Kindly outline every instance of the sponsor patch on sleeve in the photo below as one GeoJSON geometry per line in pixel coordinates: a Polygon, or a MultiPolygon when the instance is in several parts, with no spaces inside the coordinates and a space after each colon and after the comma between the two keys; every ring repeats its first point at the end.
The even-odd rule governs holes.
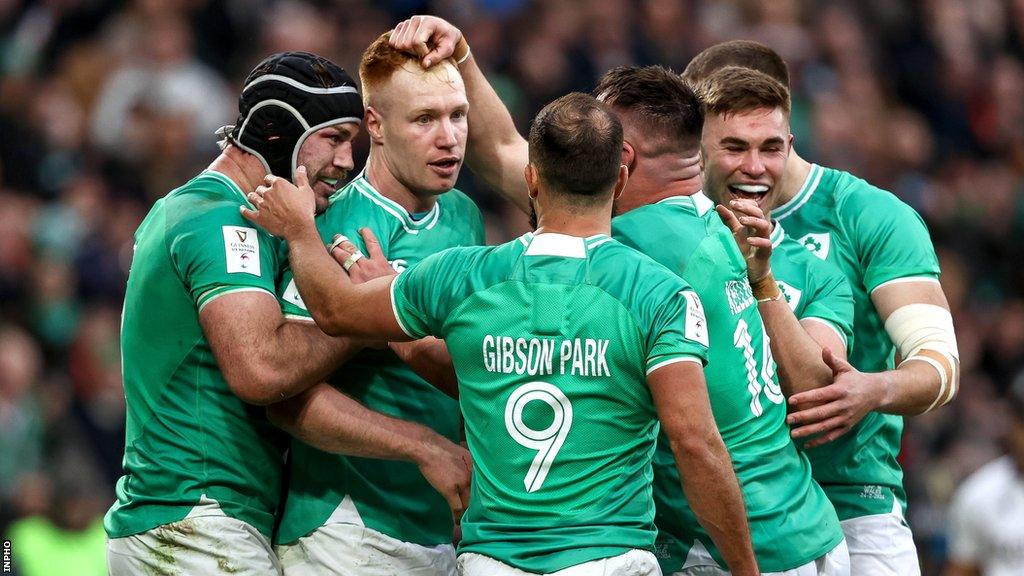
{"type": "Polygon", "coordinates": [[[260,255],[260,248],[257,235],[257,230],[254,228],[233,226],[222,226],[226,256],[226,273],[247,273],[257,276],[261,276],[260,255]]]}
{"type": "Polygon", "coordinates": [[[709,346],[709,339],[706,319],[702,304],[698,296],[693,291],[682,291],[681,293],[687,301],[686,311],[685,330],[684,336],[688,339],[700,343],[706,347],[709,346]]]}

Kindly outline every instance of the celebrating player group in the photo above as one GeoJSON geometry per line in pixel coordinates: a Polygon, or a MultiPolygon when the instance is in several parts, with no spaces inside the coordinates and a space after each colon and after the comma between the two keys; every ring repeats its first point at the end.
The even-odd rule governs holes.
{"type": "Polygon", "coordinates": [[[937,409],[955,398],[960,378],[956,339],[927,228],[910,206],[851,174],[807,162],[793,149],[788,66],[770,47],[739,40],[708,47],[681,72],[658,66],[612,68],[589,95],[574,92],[552,101],[535,117],[525,138],[477,65],[467,38],[442,18],[418,15],[375,39],[359,62],[360,89],[344,69],[317,55],[295,52],[270,55],[251,72],[240,95],[238,121],[221,129],[221,153],[205,171],[158,201],[138,230],[122,320],[124,383],[128,409],[124,473],[106,520],[110,574],[425,576],[628,576],[668,575],[919,576],[898,456],[904,417],[937,409]],[[463,164],[531,218],[533,231],[500,246],[485,246],[482,215],[472,199],[454,187],[463,164]],[[362,130],[371,142],[365,169],[353,177],[352,142],[362,130]]]}

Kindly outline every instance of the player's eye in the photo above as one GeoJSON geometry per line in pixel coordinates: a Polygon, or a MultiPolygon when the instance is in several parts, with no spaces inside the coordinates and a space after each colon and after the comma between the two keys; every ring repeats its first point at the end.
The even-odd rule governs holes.
{"type": "Polygon", "coordinates": [[[467,113],[463,110],[456,110],[451,116],[452,119],[457,119],[459,120],[465,118],[466,114],[467,113]]]}
{"type": "Polygon", "coordinates": [[[431,120],[430,116],[425,114],[421,115],[416,118],[416,122],[423,125],[428,124],[431,120]]]}

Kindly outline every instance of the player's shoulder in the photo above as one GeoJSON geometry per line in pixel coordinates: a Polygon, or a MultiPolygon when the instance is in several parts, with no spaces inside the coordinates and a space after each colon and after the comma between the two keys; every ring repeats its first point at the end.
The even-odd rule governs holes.
{"type": "Polygon", "coordinates": [[[242,217],[239,210],[240,205],[249,205],[242,190],[226,176],[217,172],[205,171],[188,182],[167,194],[163,200],[163,206],[167,219],[167,230],[172,233],[193,229],[201,229],[219,225],[224,226],[233,226],[256,229],[256,226],[242,217]]]}
{"type": "Polygon", "coordinates": [[[603,287],[614,295],[632,300],[642,301],[647,298],[660,298],[667,294],[691,289],[690,285],[677,274],[651,257],[636,249],[611,238],[605,238],[592,243],[591,251],[593,260],[597,268],[603,273],[601,277],[620,281],[602,282],[609,285],[603,287]],[[621,282],[622,278],[628,278],[629,282],[621,282]]]}
{"type": "Polygon", "coordinates": [[[707,235],[710,219],[717,216],[710,200],[700,194],[699,199],[692,197],[671,197],[658,202],[635,208],[614,218],[612,222],[613,237],[632,245],[645,240],[655,242],[674,237],[701,239],[707,235]]]}
{"type": "Polygon", "coordinates": [[[837,213],[843,220],[850,221],[865,219],[897,219],[912,215],[917,216],[917,212],[891,192],[870,183],[862,178],[845,171],[832,168],[825,168],[822,180],[828,179],[830,185],[824,187],[824,191],[831,194],[837,213]]]}

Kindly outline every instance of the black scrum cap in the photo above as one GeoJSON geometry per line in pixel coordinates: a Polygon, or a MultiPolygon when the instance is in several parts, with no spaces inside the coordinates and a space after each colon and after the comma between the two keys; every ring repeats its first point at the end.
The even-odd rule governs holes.
{"type": "Polygon", "coordinates": [[[341,123],[361,123],[363,112],[362,101],[352,78],[340,67],[325,58],[304,52],[286,52],[271,55],[260,63],[248,76],[239,99],[239,116],[235,125],[222,127],[218,134],[227,138],[244,150],[258,157],[270,173],[292,180],[297,164],[298,150],[309,135],[326,126],[341,123]]]}

